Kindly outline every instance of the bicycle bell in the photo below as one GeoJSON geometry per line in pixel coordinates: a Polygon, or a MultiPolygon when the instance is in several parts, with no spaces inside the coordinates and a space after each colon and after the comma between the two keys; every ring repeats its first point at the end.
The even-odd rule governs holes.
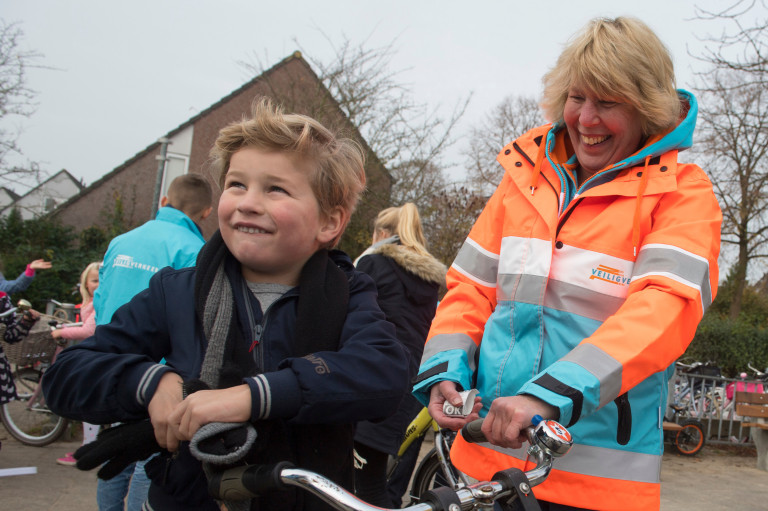
{"type": "Polygon", "coordinates": [[[533,433],[538,443],[550,450],[553,456],[558,457],[565,455],[573,445],[573,440],[571,435],[566,428],[556,421],[552,420],[544,420],[541,416],[537,415],[533,417],[532,422],[535,427],[533,433]]]}
{"type": "Polygon", "coordinates": [[[21,299],[17,302],[17,306],[19,310],[24,311],[30,310],[32,307],[31,303],[27,300],[25,299],[21,299]]]}

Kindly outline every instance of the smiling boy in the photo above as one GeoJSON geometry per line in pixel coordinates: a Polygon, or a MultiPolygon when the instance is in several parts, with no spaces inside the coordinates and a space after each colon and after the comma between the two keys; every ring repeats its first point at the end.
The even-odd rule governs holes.
{"type": "MultiPolygon", "coordinates": [[[[257,431],[256,443],[241,461],[266,463],[286,460],[320,473],[351,489],[353,424],[360,420],[381,418],[393,412],[409,386],[407,356],[378,306],[373,281],[355,270],[346,254],[332,249],[341,237],[364,186],[363,155],[357,143],[337,137],[313,119],[300,115],[287,115],[264,100],[255,107],[252,118],[223,128],[212,152],[219,167],[222,192],[218,210],[219,230],[202,249],[196,267],[179,271],[163,270],[153,278],[148,289],[117,312],[110,324],[97,328],[94,337],[62,353],[47,375],[45,389],[50,408],[62,415],[91,422],[133,421],[150,418],[157,443],[167,450],[146,467],[152,482],[146,509],[220,509],[208,494],[202,464],[191,455],[187,443],[202,426],[211,423],[250,423],[257,431]],[[209,389],[191,393],[191,381],[199,379],[209,389]]],[[[263,495],[248,503],[251,509],[329,509],[316,498],[293,493],[263,495]]]]}

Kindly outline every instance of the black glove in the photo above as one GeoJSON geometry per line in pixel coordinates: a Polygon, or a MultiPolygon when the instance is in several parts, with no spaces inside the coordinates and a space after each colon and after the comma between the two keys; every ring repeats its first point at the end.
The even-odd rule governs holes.
{"type": "Polygon", "coordinates": [[[97,474],[102,480],[109,480],[117,475],[133,462],[144,460],[153,454],[164,450],[156,441],[152,424],[148,419],[137,423],[123,424],[101,431],[96,440],[81,447],[74,454],[77,468],[81,470],[90,470],[104,464],[97,474]]]}

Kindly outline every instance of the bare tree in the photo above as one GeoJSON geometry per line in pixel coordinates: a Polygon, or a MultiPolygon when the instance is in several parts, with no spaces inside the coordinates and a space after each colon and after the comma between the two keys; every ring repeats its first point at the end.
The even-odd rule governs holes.
{"type": "Polygon", "coordinates": [[[510,95],[495,107],[480,126],[472,128],[470,132],[469,146],[466,151],[469,183],[477,190],[482,193],[488,194],[500,183],[504,171],[496,161],[496,156],[503,147],[527,131],[545,122],[535,99],[531,97],[510,95]]]}
{"type": "Polygon", "coordinates": [[[18,157],[23,155],[18,143],[21,127],[12,125],[14,117],[30,117],[35,110],[35,92],[27,84],[27,70],[35,65],[35,61],[42,56],[38,53],[22,49],[23,30],[15,23],[10,23],[0,19],[0,122],[3,126],[0,130],[0,177],[7,182],[28,184],[30,180],[39,181],[40,171],[38,164],[29,162],[23,167],[13,165],[8,161],[14,156],[18,157]]]}
{"type": "Polygon", "coordinates": [[[702,153],[723,213],[722,244],[733,247],[736,254],[735,266],[731,270],[734,289],[729,315],[734,318],[738,316],[741,309],[743,293],[746,288],[751,264],[768,257],[768,138],[768,89],[757,83],[746,83],[745,71],[715,69],[707,76],[704,88],[699,89],[701,105],[697,152],[702,153]]]}
{"type": "Polygon", "coordinates": [[[729,5],[718,10],[709,10],[697,7],[697,20],[726,21],[726,27],[720,34],[708,36],[704,39],[708,44],[703,54],[697,58],[713,65],[716,69],[730,69],[744,72],[745,86],[756,82],[765,84],[768,71],[768,11],[765,0],[735,0],[729,5]]]}
{"type": "Polygon", "coordinates": [[[432,197],[429,204],[422,212],[422,218],[425,234],[429,243],[428,247],[431,253],[445,264],[451,265],[456,256],[458,251],[468,235],[471,228],[485,205],[487,199],[465,187],[453,185],[432,197]]]}
{"type": "Polygon", "coordinates": [[[697,19],[715,21],[723,28],[720,33],[705,37],[706,47],[698,59],[710,65],[708,70],[697,74],[697,92],[701,99],[699,141],[695,147],[698,152],[703,152],[724,216],[722,232],[723,252],[735,254],[735,262],[728,274],[734,288],[729,313],[733,319],[739,315],[750,276],[755,276],[757,264],[768,256],[768,248],[765,244],[768,225],[768,200],[765,189],[768,172],[768,124],[766,120],[768,109],[768,13],[765,0],[734,0],[719,9],[709,10],[697,7],[697,19]]]}
{"type": "Polygon", "coordinates": [[[392,70],[392,59],[396,53],[394,41],[382,47],[370,48],[363,43],[355,45],[345,38],[335,49],[335,56],[329,63],[309,58],[310,63],[319,70],[319,76],[348,118],[360,131],[373,151],[394,178],[389,203],[397,205],[412,201],[423,208],[429,198],[440,192],[447,185],[442,158],[447,150],[455,141],[452,137],[453,130],[465,112],[470,97],[459,101],[448,118],[439,116],[439,105],[431,106],[414,101],[412,92],[401,79],[403,71],[392,70]]]}
{"type": "MultiPolygon", "coordinates": [[[[359,131],[376,157],[389,171],[393,179],[393,185],[384,203],[397,205],[411,201],[422,207],[426,206],[428,199],[446,187],[443,158],[447,148],[454,144],[453,131],[466,109],[470,97],[458,101],[447,119],[439,115],[440,105],[431,106],[414,101],[412,92],[401,78],[404,71],[392,70],[392,60],[396,53],[395,41],[380,47],[369,47],[366,42],[355,44],[345,38],[337,46],[326,36],[334,51],[333,57],[327,62],[311,57],[309,52],[302,50],[302,54],[318,72],[318,77],[349,120],[359,131]]],[[[261,73],[265,69],[256,57],[257,63],[242,63],[247,69],[261,73]]]]}

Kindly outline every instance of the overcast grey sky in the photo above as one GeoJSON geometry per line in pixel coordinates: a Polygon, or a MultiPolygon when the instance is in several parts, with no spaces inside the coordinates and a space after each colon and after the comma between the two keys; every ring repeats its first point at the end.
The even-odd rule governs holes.
{"type": "MultiPolygon", "coordinates": [[[[445,108],[446,117],[457,101],[472,92],[472,100],[457,133],[461,135],[510,94],[539,95],[541,79],[570,36],[594,16],[633,15],[645,21],[668,46],[674,58],[680,87],[688,87],[699,64],[687,54],[701,52],[700,38],[720,31],[714,24],[693,20],[696,6],[712,9],[730,4],[727,0],[632,0],[452,1],[391,0],[382,2],[344,0],[321,2],[303,0],[276,2],[236,0],[133,0],[127,3],[104,0],[3,0],[0,18],[18,22],[24,32],[23,47],[44,54],[39,63],[49,68],[30,70],[29,85],[38,92],[38,111],[29,119],[14,119],[25,128],[20,143],[27,156],[52,173],[64,168],[90,184],[162,136],[252,78],[238,62],[259,60],[269,67],[301,47],[308,58],[327,62],[343,38],[377,47],[396,41],[392,69],[402,71],[399,78],[412,89],[415,101],[445,108]]],[[[461,139],[448,156],[456,166],[461,164],[461,139]]]]}

